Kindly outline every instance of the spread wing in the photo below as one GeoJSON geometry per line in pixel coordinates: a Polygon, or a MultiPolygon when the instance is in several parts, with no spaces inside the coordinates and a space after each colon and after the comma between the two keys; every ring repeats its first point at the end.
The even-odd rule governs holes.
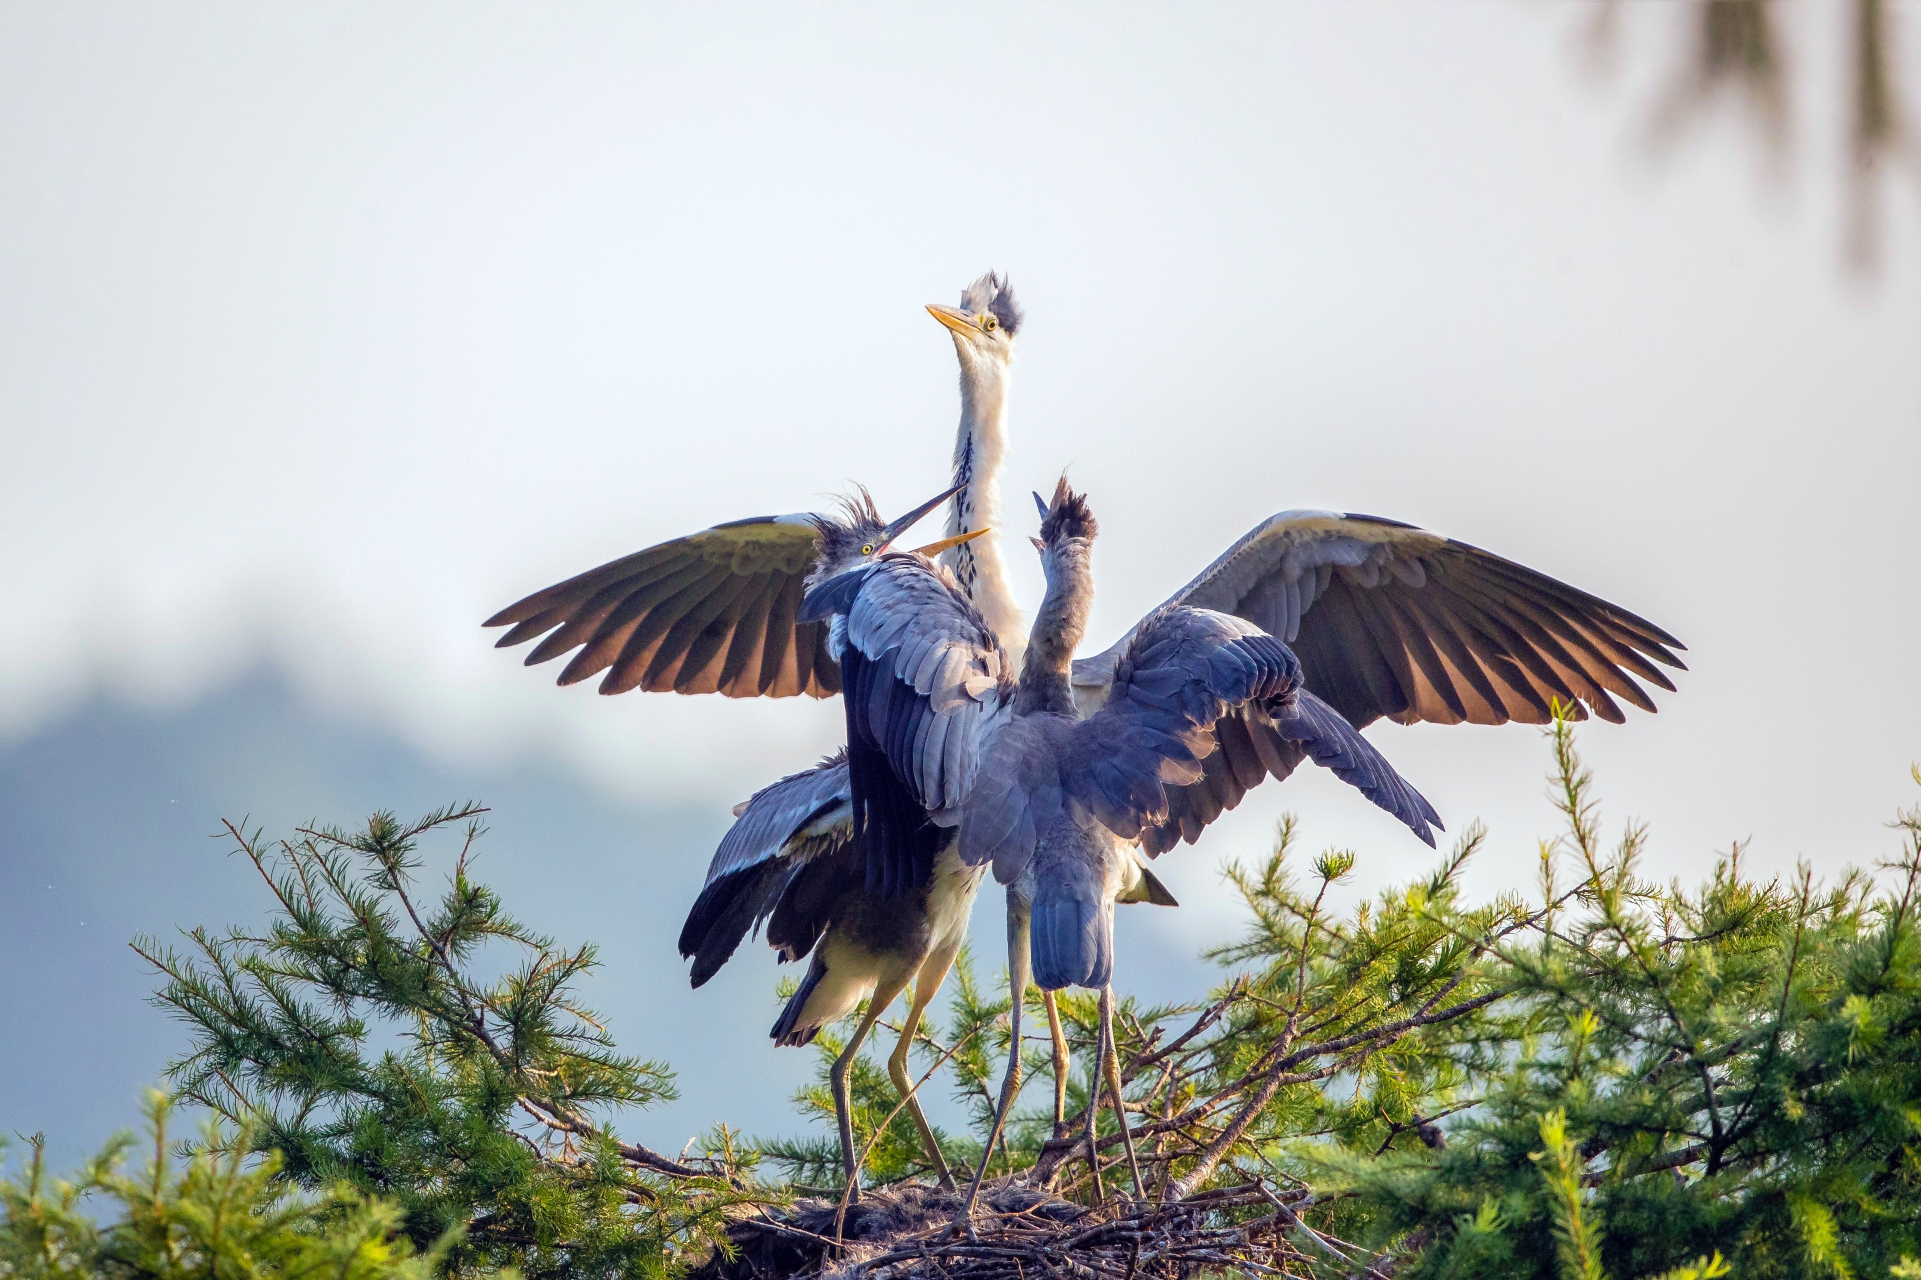
{"type": "MultiPolygon", "coordinates": [[[[1117,661],[1106,703],[1086,720],[1046,728],[1030,717],[996,734],[962,823],[959,853],[970,865],[993,860],[996,878],[1005,883],[1017,875],[1062,804],[1085,811],[1120,838],[1145,838],[1154,853],[1183,836],[1181,818],[1209,821],[1191,801],[1177,814],[1168,793],[1207,784],[1206,760],[1218,752],[1224,722],[1237,734],[1258,722],[1293,750],[1274,759],[1282,777],[1303,756],[1325,766],[1402,821],[1430,845],[1439,820],[1430,805],[1334,710],[1302,687],[1302,667],[1285,645],[1244,619],[1208,610],[1165,605],[1141,623],[1117,661]],[[1171,827],[1173,838],[1154,838],[1171,827]]],[[[1263,763],[1261,775],[1249,774],[1249,787],[1271,770],[1263,763]]]]}
{"type": "Polygon", "coordinates": [[[1142,846],[1149,855],[1157,856],[1181,842],[1195,843],[1203,830],[1223,812],[1237,807],[1246,794],[1268,778],[1286,779],[1307,755],[1301,745],[1283,738],[1276,723],[1258,706],[1244,705],[1221,716],[1214,726],[1216,749],[1201,760],[1202,777],[1189,784],[1163,784],[1169,814],[1165,820],[1150,825],[1141,833],[1142,846]]]}
{"type": "Polygon", "coordinates": [[[496,645],[507,648],[544,635],[525,660],[529,666],[579,648],[557,681],[566,686],[606,671],[598,691],[612,695],[634,689],[688,693],[720,692],[729,697],[831,696],[840,689],[840,672],[827,649],[825,626],[797,623],[796,614],[815,555],[813,517],[804,514],[763,517],[727,523],[637,552],[530,595],[486,620],[485,627],[513,626],[496,645]]]}
{"type": "MultiPolygon", "coordinates": [[[[1551,718],[1550,703],[1558,697],[1580,718],[1589,709],[1611,722],[1624,719],[1616,697],[1650,712],[1655,705],[1638,680],[1672,692],[1674,685],[1656,664],[1685,669],[1673,650],[1685,648],[1673,636],[1627,610],[1486,551],[1405,524],[1372,516],[1295,510],[1276,515],[1247,534],[1169,601],[1244,617],[1293,648],[1310,687],[1356,727],[1386,715],[1401,722],[1542,723],[1551,718]]],[[[1075,665],[1077,689],[1096,689],[1110,678],[1126,638],[1107,653],[1075,665]]]]}
{"type": "Polygon", "coordinates": [[[811,949],[825,925],[825,887],[846,872],[852,845],[851,794],[845,753],[762,789],[736,810],[737,818],[718,848],[703,886],[678,939],[682,958],[693,957],[692,986],[701,987],[734,953],[743,938],[774,914],[777,923],[769,928],[769,942],[781,951],[781,960],[797,959],[811,949]]]}
{"type": "Polygon", "coordinates": [[[841,653],[856,847],[865,862],[868,889],[883,896],[897,895],[926,882],[943,827],[952,825],[977,772],[980,736],[1001,711],[1008,688],[1005,656],[995,635],[949,577],[918,555],[889,555],[868,568],[844,574],[814,589],[802,607],[803,620],[845,614],[845,642],[841,653]]]}

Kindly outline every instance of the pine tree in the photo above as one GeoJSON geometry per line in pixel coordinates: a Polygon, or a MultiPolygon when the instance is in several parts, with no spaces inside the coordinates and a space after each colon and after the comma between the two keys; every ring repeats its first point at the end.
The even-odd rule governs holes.
{"type": "Polygon", "coordinates": [[[447,1240],[441,1265],[452,1274],[515,1268],[524,1276],[657,1275],[721,1238],[731,1208],[752,1199],[746,1167],[720,1130],[716,1151],[686,1164],[620,1139],[595,1113],[672,1098],[671,1074],[663,1065],[619,1054],[601,1021],[577,1002],[572,985],[596,964],[592,946],[567,949],[517,923],[467,869],[482,810],[471,804],[445,808],[408,825],[378,813],[359,831],[308,829],[277,845],[230,824],[232,838],[273,892],[277,911],[266,931],[191,929],[187,955],[142,938],[134,946],[166,979],[156,999],[194,1028],[194,1048],[168,1070],[179,1095],[230,1121],[255,1150],[275,1153],[277,1176],[316,1193],[341,1187],[397,1205],[402,1233],[420,1249],[447,1240]],[[430,901],[417,885],[422,837],[465,826],[445,887],[430,901]]]}
{"type": "Polygon", "coordinates": [[[1630,825],[1611,852],[1603,848],[1591,780],[1576,754],[1569,725],[1553,727],[1555,794],[1569,831],[1543,858],[1545,898],[1561,905],[1538,935],[1497,948],[1510,1005],[1526,1028],[1474,1083],[1480,1101],[1450,1124],[1444,1148],[1394,1160],[1340,1162],[1334,1184],[1357,1193],[1374,1216],[1373,1241],[1399,1244],[1410,1277],[1632,1277],[1718,1274],[1725,1266],[1744,1279],[1909,1274],[1921,1249],[1921,943],[1915,926],[1921,875],[1921,809],[1900,815],[1904,847],[1876,879],[1850,870],[1825,885],[1804,865],[1791,880],[1757,881],[1743,872],[1738,845],[1699,889],[1656,885],[1636,875],[1647,833],[1630,825]],[[1551,873],[1557,852],[1572,859],[1579,873],[1569,892],[1557,894],[1551,873]]]}
{"type": "Polygon", "coordinates": [[[169,1099],[154,1094],[146,1105],[153,1154],[141,1173],[129,1177],[121,1168],[134,1140],[123,1134],[71,1180],[49,1181],[38,1139],[23,1171],[0,1182],[0,1276],[21,1280],[90,1280],[91,1276],[167,1280],[428,1280],[437,1273],[457,1239],[457,1229],[420,1252],[400,1230],[401,1210],[391,1200],[361,1195],[342,1185],[318,1196],[299,1196],[283,1176],[277,1154],[249,1161],[244,1138],[236,1143],[215,1129],[181,1168],[176,1168],[168,1143],[169,1099]],[[119,1211],[118,1219],[102,1225],[99,1212],[109,1204],[119,1211]]]}
{"type": "MultiPolygon", "coordinates": [[[[381,813],[359,831],[309,829],[280,844],[231,829],[277,904],[265,930],[190,931],[184,956],[145,939],[136,945],[164,976],[158,999],[193,1027],[193,1049],[171,1069],[178,1094],[220,1119],[175,1175],[162,1136],[145,1180],[121,1178],[118,1145],[69,1183],[49,1184],[35,1152],[27,1171],[1,1186],[0,1277],[293,1276],[328,1267],[350,1280],[452,1275],[776,1277],[844,1267],[975,1280],[1060,1271],[1613,1280],[1921,1276],[1921,808],[1900,816],[1901,852],[1878,872],[1756,880],[1736,847],[1698,888],[1651,883],[1636,870],[1650,837],[1633,825],[1606,847],[1592,783],[1564,721],[1551,727],[1552,789],[1567,830],[1542,848],[1539,892],[1469,905],[1459,883],[1483,836],[1473,829],[1429,873],[1339,914],[1327,902],[1358,859],[1338,849],[1302,863],[1298,823],[1285,821],[1271,857],[1229,873],[1251,921],[1244,937],[1213,952],[1227,974],[1202,1000],[1154,1009],[1123,1000],[1117,1019],[1128,1113],[1150,1189],[1145,1202],[1129,1199],[1111,1107],[1100,1107],[1096,1147],[1107,1198],[1097,1197],[1084,1131],[1096,1022],[1092,996],[1061,993],[1071,1059],[1064,1133],[1054,1130],[1051,1042],[1033,990],[1028,1092],[991,1170],[1025,1213],[988,1219],[979,1242],[945,1232],[955,1204],[930,1189],[920,1147],[880,1063],[868,1059],[852,1080],[867,1196],[855,1211],[837,1196],[838,1153],[823,1079],[796,1100],[813,1134],[747,1143],[720,1125],[700,1156],[676,1160],[619,1139],[604,1113],[672,1096],[666,1067],[626,1056],[571,992],[595,956],[526,931],[467,870],[479,809],[461,805],[404,825],[381,813]],[[465,825],[442,890],[421,894],[422,838],[465,825]],[[102,1226],[87,1197],[120,1203],[123,1217],[102,1226]]],[[[924,1087],[952,1089],[969,1120],[941,1141],[957,1166],[977,1160],[1008,1047],[1008,998],[962,960],[942,1019],[925,1021],[917,1045],[924,1087]]],[[[819,1038],[822,1072],[840,1047],[832,1027],[819,1038]]]]}

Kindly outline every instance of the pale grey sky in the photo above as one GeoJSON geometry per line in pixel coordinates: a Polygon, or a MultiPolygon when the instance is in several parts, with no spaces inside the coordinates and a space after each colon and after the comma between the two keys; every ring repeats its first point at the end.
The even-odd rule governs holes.
{"type": "MultiPolygon", "coordinates": [[[[0,735],[19,739],[99,687],[181,704],[265,654],[317,698],[463,765],[549,759],[629,798],[729,804],[838,740],[836,707],[557,690],[476,624],[519,595],[624,552],[731,517],[807,509],[857,479],[894,509],[942,487],[957,409],[950,341],[922,310],[990,266],[1009,272],[1028,311],[1013,403],[1010,500],[1068,468],[1101,513],[1099,647],[1256,521],[1284,507],[1331,506],[1415,521],[1540,568],[1651,617],[1691,646],[1679,694],[1583,737],[1614,813],[1652,821],[1657,873],[1698,874],[1735,837],[1767,868],[1876,858],[1920,752],[1921,208],[1912,171],[1892,186],[1884,273],[1863,288],[1840,265],[1840,6],[1787,11],[1796,92],[1789,157],[1771,177],[1732,113],[1712,114],[1659,165],[1641,147],[1652,103],[1680,58],[1678,5],[1629,10],[1619,75],[1597,80],[1578,55],[1585,10],[1527,3],[1353,4],[643,7],[639,5],[0,6],[0,735]]],[[[1490,892],[1532,875],[1533,838],[1550,830],[1534,731],[1381,727],[1370,734],[1458,830],[1479,815],[1496,831],[1476,884],[1490,892]]],[[[1186,906],[1152,925],[1197,940],[1221,928],[1220,858],[1259,851],[1283,808],[1305,813],[1310,840],[1357,843],[1363,886],[1408,874],[1425,852],[1328,778],[1258,792],[1201,846],[1163,860],[1186,906]]],[[[1905,83],[1921,92],[1921,6],[1903,5],[1905,83]]]]}

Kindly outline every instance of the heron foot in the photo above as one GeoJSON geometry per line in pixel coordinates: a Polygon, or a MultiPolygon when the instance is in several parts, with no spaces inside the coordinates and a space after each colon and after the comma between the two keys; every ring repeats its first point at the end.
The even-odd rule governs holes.
{"type": "Polygon", "coordinates": [[[970,1195],[939,1238],[948,1240],[963,1232],[970,1243],[978,1243],[979,1239],[974,1212],[974,1198],[970,1195]]]}

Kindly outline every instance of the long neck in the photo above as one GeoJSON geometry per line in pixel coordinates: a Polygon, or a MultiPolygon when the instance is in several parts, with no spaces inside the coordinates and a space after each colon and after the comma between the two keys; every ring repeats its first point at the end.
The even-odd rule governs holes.
{"type": "Polygon", "coordinates": [[[1071,680],[1072,657],[1083,639],[1093,599],[1093,585],[1088,542],[1076,538],[1044,555],[1048,588],[1035,618],[1022,664],[1015,709],[1020,715],[1044,711],[1070,716],[1074,714],[1071,680]]]}
{"type": "Polygon", "coordinates": [[[1026,638],[1022,616],[1009,587],[1000,544],[1001,507],[998,481],[1006,445],[1006,416],[1010,369],[1006,363],[962,350],[960,383],[962,408],[954,455],[954,483],[963,486],[953,499],[947,529],[950,535],[986,528],[994,531],[943,553],[943,559],[1000,640],[1012,663],[1019,663],[1026,638]]]}

